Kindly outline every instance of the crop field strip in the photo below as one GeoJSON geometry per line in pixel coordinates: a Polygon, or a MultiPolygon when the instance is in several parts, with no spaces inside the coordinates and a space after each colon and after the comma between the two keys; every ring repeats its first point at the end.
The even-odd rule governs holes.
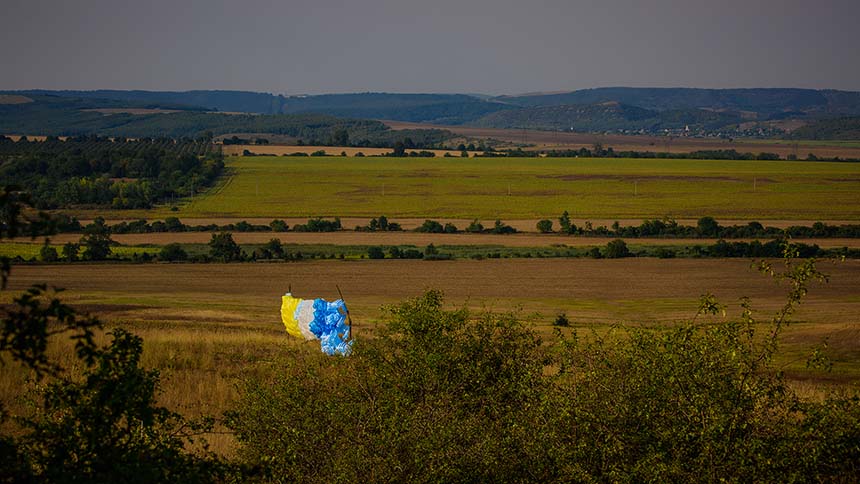
{"type": "MultiPolygon", "coordinates": [[[[507,259],[476,261],[319,261],[282,264],[183,264],[122,265],[106,264],[15,266],[12,290],[45,280],[67,289],[66,298],[98,310],[100,304],[159,309],[167,313],[185,310],[218,309],[231,315],[220,322],[256,321],[273,330],[278,329],[277,298],[291,285],[295,293],[334,298],[339,286],[351,304],[355,319],[361,323],[378,320],[380,304],[393,303],[435,287],[444,290],[452,303],[501,311],[521,309],[525,313],[539,313],[538,321],[546,322],[558,312],[567,311],[572,321],[580,323],[645,322],[682,320],[694,316],[699,295],[710,291],[732,308],[730,314],[737,315],[737,297],[750,296],[758,309],[774,309],[782,300],[784,289],[751,269],[749,259],[689,259],[679,260],[641,259],[603,260],[579,259],[507,259]],[[122,288],[110,281],[124,280],[122,288]]],[[[814,287],[799,317],[815,324],[856,324],[860,308],[860,261],[850,260],[837,263],[820,262],[823,270],[832,275],[830,284],[814,287]]],[[[219,322],[218,317],[211,321],[204,315],[201,322],[219,322]]],[[[133,320],[134,308],[126,316],[133,320]]]]}
{"type": "Polygon", "coordinates": [[[749,139],[734,140],[710,138],[689,138],[644,136],[638,135],[612,135],[551,131],[440,125],[432,125],[387,120],[383,121],[393,129],[410,129],[431,128],[446,129],[460,135],[472,138],[494,139],[513,143],[534,145],[531,149],[568,149],[591,148],[595,144],[599,143],[606,147],[611,147],[616,151],[642,151],[679,153],[703,150],[735,150],[739,152],[770,152],[777,153],[784,157],[793,153],[804,159],[809,152],[821,157],[860,158],[860,142],[856,141],[767,140],[749,139]]]}
{"type": "Polygon", "coordinates": [[[212,194],[199,195],[172,213],[165,208],[125,214],[129,217],[161,218],[172,215],[184,218],[256,217],[310,217],[317,216],[368,217],[384,214],[393,219],[425,217],[526,219],[553,217],[568,209],[573,219],[596,219],[695,218],[706,214],[719,219],[860,220],[860,163],[601,159],[540,159],[458,158],[413,159],[320,157],[309,158],[261,157],[239,157],[229,161],[233,176],[212,194]]]}

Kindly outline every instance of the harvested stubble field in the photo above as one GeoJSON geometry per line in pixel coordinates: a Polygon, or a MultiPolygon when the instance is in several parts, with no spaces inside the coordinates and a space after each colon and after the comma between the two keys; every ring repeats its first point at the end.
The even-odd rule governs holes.
{"type": "MultiPolygon", "coordinates": [[[[420,294],[429,287],[443,289],[450,307],[465,306],[477,311],[514,312],[544,335],[550,335],[555,316],[564,311],[579,334],[587,338],[592,329],[603,335],[617,322],[648,327],[690,319],[696,312],[699,296],[710,291],[729,306],[728,317],[738,316],[737,298],[748,295],[762,320],[783,302],[785,289],[752,269],[748,260],[572,259],[506,259],[477,261],[318,261],[294,263],[199,264],[99,264],[16,266],[3,302],[30,284],[46,281],[65,289],[62,299],[103,319],[109,327],[126,327],[145,338],[144,365],[161,370],[164,380],[161,402],[188,415],[217,414],[229,408],[236,398],[235,384],[257,370],[256,362],[272,360],[288,347],[316,353],[318,346],[289,338],[279,320],[279,298],[290,286],[296,296],[336,298],[339,286],[350,307],[358,339],[372,335],[383,314],[381,307],[420,294]]],[[[812,287],[810,295],[787,332],[781,358],[794,382],[812,396],[828,385],[856,386],[860,380],[860,260],[820,265],[831,277],[830,284],[812,287]],[[832,374],[811,373],[804,369],[805,354],[828,337],[835,367],[832,374]]],[[[0,393],[8,403],[26,387],[25,374],[7,369],[0,374],[0,393]]],[[[235,448],[229,434],[212,436],[213,449],[228,456],[235,448]]],[[[53,350],[62,359],[73,360],[70,345],[60,345],[53,350]]]]}
{"type": "MultiPolygon", "coordinates": [[[[524,158],[419,159],[324,157],[302,158],[268,157],[237,157],[227,163],[232,174],[215,189],[184,204],[175,213],[163,208],[145,212],[123,213],[122,217],[162,218],[171,215],[183,218],[288,217],[336,216],[345,217],[368,217],[384,214],[390,218],[531,219],[556,217],[567,209],[575,219],[635,219],[658,218],[695,219],[707,214],[718,219],[764,220],[860,220],[860,163],[813,163],[809,162],[524,158]]],[[[93,216],[93,212],[82,212],[81,217],[93,216]]]]}

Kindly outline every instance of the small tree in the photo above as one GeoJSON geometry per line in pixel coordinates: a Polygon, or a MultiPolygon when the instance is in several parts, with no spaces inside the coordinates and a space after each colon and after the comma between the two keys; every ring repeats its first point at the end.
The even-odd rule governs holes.
{"type": "Polygon", "coordinates": [[[571,233],[571,220],[568,211],[564,211],[562,215],[559,219],[560,226],[560,230],[562,233],[569,234],[571,233]]]}
{"type": "Polygon", "coordinates": [[[42,261],[47,262],[55,262],[60,259],[57,250],[53,247],[49,245],[47,239],[45,243],[40,250],[40,257],[42,261]]]}
{"type": "Polygon", "coordinates": [[[547,219],[543,219],[537,222],[536,227],[540,233],[551,233],[552,231],[553,222],[547,219]]]}
{"type": "Polygon", "coordinates": [[[621,258],[628,257],[630,253],[626,243],[621,239],[616,239],[609,242],[606,247],[606,258],[621,258]]]}
{"type": "Polygon", "coordinates": [[[277,258],[283,258],[284,254],[283,246],[279,238],[271,238],[263,247],[263,249],[271,254],[272,257],[277,258]]]}
{"type": "Polygon", "coordinates": [[[283,220],[277,219],[270,222],[269,226],[273,232],[284,232],[288,231],[289,227],[283,220]]]}
{"type": "Polygon", "coordinates": [[[466,229],[466,232],[473,233],[480,233],[484,231],[484,226],[476,219],[474,219],[466,229]]]}
{"type": "Polygon", "coordinates": [[[172,262],[175,261],[182,261],[187,260],[188,256],[187,252],[182,248],[180,244],[176,243],[172,243],[164,246],[161,250],[158,256],[159,260],[172,262]]]}
{"type": "Polygon", "coordinates": [[[706,216],[699,219],[697,223],[697,230],[701,236],[710,237],[715,237],[718,235],[720,227],[716,220],[712,217],[706,216]]]}
{"type": "Polygon", "coordinates": [[[89,225],[84,229],[84,236],[80,239],[80,244],[84,249],[83,257],[88,260],[94,260],[94,261],[107,259],[111,253],[111,246],[113,243],[110,236],[110,229],[105,223],[104,218],[98,217],[89,225]]]}
{"type": "Polygon", "coordinates": [[[167,217],[164,221],[165,226],[168,232],[180,232],[185,231],[185,225],[176,217],[167,217]]]}
{"type": "Polygon", "coordinates": [[[68,242],[62,247],[61,252],[64,259],[69,262],[74,262],[78,260],[78,254],[80,250],[80,245],[72,242],[68,242]]]}
{"type": "Polygon", "coordinates": [[[210,246],[210,255],[214,258],[226,262],[237,260],[241,259],[241,250],[238,244],[234,241],[231,233],[227,232],[222,232],[217,234],[213,234],[211,239],[208,245],[210,246]]]}
{"type": "Polygon", "coordinates": [[[504,223],[499,219],[497,219],[494,224],[494,228],[490,230],[494,234],[510,234],[518,232],[516,229],[504,223]]]}
{"type": "Polygon", "coordinates": [[[368,258],[373,259],[385,259],[385,254],[382,248],[378,246],[371,246],[368,250],[368,258]]]}

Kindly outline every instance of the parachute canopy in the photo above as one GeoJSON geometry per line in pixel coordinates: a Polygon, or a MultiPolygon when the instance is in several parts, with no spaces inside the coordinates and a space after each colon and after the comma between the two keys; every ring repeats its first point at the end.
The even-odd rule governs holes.
{"type": "Polygon", "coordinates": [[[322,352],[331,355],[347,355],[351,352],[352,342],[350,338],[350,326],[346,323],[347,309],[344,301],[340,299],[330,302],[320,298],[308,300],[293,297],[291,293],[286,293],[282,298],[281,312],[282,320],[288,333],[295,337],[302,338],[308,341],[316,339],[320,341],[322,352]]]}

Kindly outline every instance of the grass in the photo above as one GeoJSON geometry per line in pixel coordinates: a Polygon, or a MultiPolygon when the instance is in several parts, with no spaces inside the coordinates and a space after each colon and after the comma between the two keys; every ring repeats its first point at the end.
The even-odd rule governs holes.
{"type": "Polygon", "coordinates": [[[437,217],[503,219],[554,217],[567,209],[574,218],[696,218],[704,215],[736,219],[860,219],[860,163],[815,163],[772,161],[732,161],[528,158],[412,159],[321,157],[317,158],[239,157],[228,162],[233,175],[213,191],[189,201],[176,212],[160,209],[144,214],[150,218],[174,215],[181,217],[281,217],[342,216],[437,217]]]}
{"type": "MultiPolygon", "coordinates": [[[[11,258],[20,257],[26,260],[33,259],[40,259],[40,251],[44,243],[36,242],[11,242],[5,241],[0,243],[0,257],[9,257],[11,258]]],[[[130,257],[136,254],[148,253],[154,255],[160,251],[160,247],[132,246],[115,246],[111,248],[113,254],[123,257],[130,257]]],[[[61,255],[63,244],[48,244],[52,247],[61,255]]],[[[84,250],[82,247],[79,251],[79,255],[83,254],[84,250]]]]}
{"type": "MultiPolygon", "coordinates": [[[[101,317],[108,328],[124,327],[145,338],[143,365],[160,370],[163,378],[161,403],[189,416],[218,415],[236,401],[236,384],[260,370],[259,362],[272,361],[289,346],[316,353],[318,346],[287,337],[279,318],[279,297],[290,285],[297,296],[336,298],[340,287],[349,305],[359,339],[373,335],[382,316],[381,305],[396,303],[430,288],[442,288],[450,306],[466,306],[475,311],[514,312],[547,338],[553,333],[552,322],[559,313],[565,312],[573,329],[586,338],[592,330],[605,335],[617,323],[645,327],[659,327],[690,319],[695,314],[700,294],[711,292],[729,306],[729,318],[739,316],[738,297],[749,295],[762,321],[784,301],[784,288],[750,269],[748,260],[690,259],[661,260],[655,259],[599,260],[585,259],[505,259],[476,261],[311,261],[283,264],[143,264],[26,265],[14,267],[9,290],[0,296],[0,303],[9,303],[12,295],[33,283],[46,282],[65,288],[62,300],[101,317]]],[[[813,287],[797,318],[799,322],[789,327],[781,356],[789,376],[804,388],[804,395],[818,396],[822,385],[857,385],[860,380],[860,332],[855,327],[860,307],[860,260],[834,264],[821,263],[821,269],[831,274],[831,283],[813,287]],[[803,356],[829,336],[835,371],[825,375],[806,370],[803,356]]],[[[6,365],[0,371],[0,399],[13,411],[29,384],[25,373],[6,365]]],[[[214,450],[229,456],[235,448],[231,435],[218,433],[210,439],[214,450]]],[[[59,358],[72,362],[72,346],[64,343],[52,347],[59,358]]]]}

